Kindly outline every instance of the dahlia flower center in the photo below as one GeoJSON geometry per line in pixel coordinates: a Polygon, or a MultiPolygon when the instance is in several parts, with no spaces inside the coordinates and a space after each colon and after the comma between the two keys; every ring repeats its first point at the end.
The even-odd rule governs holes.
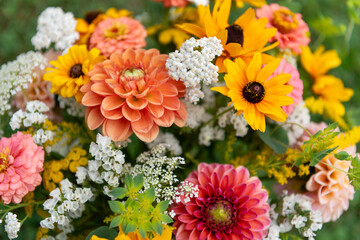
{"type": "Polygon", "coordinates": [[[128,69],[125,69],[122,74],[122,76],[126,78],[131,80],[135,79],[139,79],[144,78],[145,74],[145,72],[140,68],[132,68],[128,69]]]}
{"type": "Polygon", "coordinates": [[[237,43],[243,45],[244,39],[243,30],[239,25],[235,24],[232,25],[226,28],[228,32],[227,40],[226,44],[231,43],[237,43]]]}
{"type": "Polygon", "coordinates": [[[265,90],[262,84],[261,84],[257,82],[251,82],[247,84],[246,85],[243,89],[243,96],[248,102],[253,103],[258,103],[262,101],[265,95],[265,90]]]}
{"type": "Polygon", "coordinates": [[[69,72],[70,77],[73,78],[77,78],[85,74],[82,71],[82,64],[76,64],[72,66],[69,72]]]}
{"type": "Polygon", "coordinates": [[[104,36],[107,38],[120,38],[128,33],[129,29],[127,25],[126,24],[122,24],[118,22],[115,22],[112,26],[104,30],[104,36]]]}
{"type": "Polygon", "coordinates": [[[234,210],[233,212],[233,207],[231,203],[225,200],[220,200],[208,206],[205,211],[206,221],[206,222],[209,227],[217,229],[226,227],[230,226],[233,222],[232,220],[235,214],[234,210]]]}
{"type": "Polygon", "coordinates": [[[287,33],[292,31],[292,30],[297,28],[299,24],[295,14],[289,10],[285,9],[281,9],[279,10],[274,12],[272,23],[281,33],[287,33]]]}
{"type": "Polygon", "coordinates": [[[5,171],[6,171],[9,166],[8,162],[9,162],[8,160],[10,151],[8,147],[7,147],[3,149],[1,153],[0,151],[0,173],[4,172],[5,171]]]}

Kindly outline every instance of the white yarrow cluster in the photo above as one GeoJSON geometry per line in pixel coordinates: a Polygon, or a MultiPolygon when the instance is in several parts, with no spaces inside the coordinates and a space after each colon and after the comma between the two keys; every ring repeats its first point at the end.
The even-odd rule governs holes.
{"type": "Polygon", "coordinates": [[[25,112],[21,110],[21,109],[14,113],[10,120],[10,125],[12,129],[13,131],[22,127],[29,127],[35,124],[40,124],[44,123],[47,118],[47,116],[42,113],[49,111],[49,107],[43,102],[36,100],[34,101],[29,101],[26,106],[26,110],[25,112]]]}
{"type": "Polygon", "coordinates": [[[197,40],[192,38],[184,42],[179,51],[177,50],[174,52],[169,54],[169,57],[166,63],[166,67],[168,70],[169,74],[173,79],[182,81],[186,87],[186,91],[185,98],[191,102],[196,104],[200,99],[204,98],[204,93],[201,89],[201,83],[208,85],[215,84],[218,80],[218,67],[212,63],[216,56],[220,56],[222,52],[223,48],[220,40],[215,37],[211,37],[209,38],[202,38],[197,40]]]}
{"type": "Polygon", "coordinates": [[[195,4],[197,6],[201,5],[206,6],[209,4],[209,0],[189,0],[189,2],[191,2],[195,4]]]}
{"type": "MultiPolygon", "coordinates": [[[[228,125],[232,125],[236,131],[235,134],[238,137],[244,137],[248,132],[248,124],[246,120],[244,118],[242,114],[240,116],[233,112],[234,111],[229,111],[222,115],[218,118],[218,124],[221,128],[225,128],[228,125]]],[[[225,111],[229,108],[227,107],[223,107],[218,109],[217,114],[219,114],[225,111]]]]}
{"type": "Polygon", "coordinates": [[[59,96],[58,97],[59,105],[61,109],[66,109],[67,113],[72,116],[77,117],[84,117],[85,115],[85,113],[86,107],[80,104],[76,101],[74,97],[70,98],[66,98],[59,96]]]}
{"type": "Polygon", "coordinates": [[[188,101],[184,101],[185,106],[187,110],[187,117],[185,126],[192,128],[192,129],[197,128],[203,123],[207,122],[208,121],[212,118],[212,115],[206,112],[206,109],[201,105],[195,105],[188,101]]]}
{"type": "Polygon", "coordinates": [[[311,201],[307,196],[300,194],[292,194],[288,195],[286,190],[284,194],[277,207],[274,203],[270,209],[271,224],[268,235],[265,240],[279,240],[279,233],[285,233],[290,231],[294,228],[298,230],[298,231],[302,236],[306,237],[310,240],[314,240],[315,232],[322,228],[322,216],[320,211],[316,211],[312,210],[311,201]]]}
{"type": "Polygon", "coordinates": [[[54,224],[57,223],[58,230],[61,230],[63,235],[65,235],[73,231],[73,227],[71,224],[72,219],[80,218],[85,209],[85,203],[89,201],[93,196],[93,194],[90,188],[77,188],[67,179],[65,179],[60,182],[60,187],[53,190],[50,194],[51,198],[45,201],[43,204],[44,209],[48,211],[51,216],[46,218],[40,222],[41,228],[54,229],[54,224]]]}
{"type": "Polygon", "coordinates": [[[225,137],[225,131],[222,129],[218,127],[213,127],[209,125],[205,125],[207,126],[201,128],[200,130],[199,137],[199,144],[201,145],[210,146],[211,142],[211,141],[216,140],[222,141],[225,137]]]}
{"type": "Polygon", "coordinates": [[[48,63],[46,58],[42,54],[37,52],[29,51],[29,52],[19,55],[16,60],[7,63],[2,65],[0,69],[0,115],[2,115],[11,108],[10,100],[12,96],[13,96],[20,91],[27,88],[28,84],[32,82],[34,77],[36,77],[36,73],[34,73],[35,68],[39,67],[40,69],[44,70],[48,63]]]}
{"type": "Polygon", "coordinates": [[[5,218],[5,230],[7,233],[9,239],[14,239],[18,237],[18,233],[20,229],[21,225],[17,218],[17,215],[11,212],[8,212],[5,218]]]}
{"type": "Polygon", "coordinates": [[[185,163],[184,159],[180,157],[169,157],[165,156],[167,148],[166,144],[161,144],[156,146],[149,151],[143,153],[138,156],[137,161],[138,164],[133,167],[130,171],[133,176],[135,176],[138,174],[142,174],[144,178],[144,190],[149,188],[154,187],[156,200],[158,202],[165,200],[169,200],[170,204],[177,191],[177,187],[175,187],[179,181],[174,171],[182,166],[179,165],[184,165],[185,163]]]}
{"type": "Polygon", "coordinates": [[[147,143],[148,148],[150,149],[160,144],[167,144],[167,147],[170,152],[174,155],[181,155],[182,153],[182,148],[178,139],[171,133],[165,132],[167,133],[160,132],[159,133],[156,139],[153,141],[149,143],[147,143]]]}
{"type": "Polygon", "coordinates": [[[283,127],[286,131],[288,135],[289,143],[290,146],[296,143],[297,139],[302,136],[304,132],[304,127],[305,129],[309,126],[310,122],[310,113],[308,109],[305,105],[304,101],[303,101],[296,105],[293,111],[287,119],[283,124],[283,127]]]}
{"type": "Polygon", "coordinates": [[[76,30],[77,21],[76,20],[71,12],[64,13],[60,7],[49,7],[43,11],[38,18],[37,25],[37,31],[36,35],[32,37],[31,41],[36,50],[47,49],[50,47],[51,43],[55,43],[55,50],[63,50],[68,48],[74,44],[77,39],[79,39],[79,34],[76,30]]]}
{"type": "Polygon", "coordinates": [[[190,202],[193,197],[197,198],[199,193],[198,185],[196,185],[192,183],[185,180],[185,181],[182,182],[178,187],[173,200],[177,203],[181,202],[182,200],[185,204],[189,202],[190,202]]]}

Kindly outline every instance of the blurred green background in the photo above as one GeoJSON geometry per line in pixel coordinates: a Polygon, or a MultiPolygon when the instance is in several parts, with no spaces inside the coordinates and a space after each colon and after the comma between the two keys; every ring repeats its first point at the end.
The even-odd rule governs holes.
{"type": "MultiPolygon", "coordinates": [[[[310,45],[312,49],[322,44],[328,49],[336,49],[342,59],[342,65],[336,69],[330,72],[343,80],[346,87],[354,88],[355,93],[351,101],[346,104],[347,111],[346,117],[352,125],[360,125],[360,37],[359,16],[359,9],[353,8],[351,4],[360,6],[360,0],[280,0],[268,2],[275,2],[288,7],[293,11],[302,13],[305,20],[310,26],[312,42],[310,45]]],[[[32,50],[31,38],[36,32],[36,23],[38,15],[48,6],[61,6],[63,10],[73,12],[76,17],[82,17],[86,12],[97,9],[105,10],[112,7],[129,9],[136,16],[148,17],[147,25],[161,23],[163,10],[162,5],[151,0],[115,0],[111,1],[77,0],[0,0],[0,64],[15,59],[18,54],[32,50]]],[[[348,210],[337,222],[326,224],[315,239],[326,240],[360,239],[360,194],[357,193],[348,210]]],[[[24,239],[34,239],[34,229],[22,228],[24,239]]]]}

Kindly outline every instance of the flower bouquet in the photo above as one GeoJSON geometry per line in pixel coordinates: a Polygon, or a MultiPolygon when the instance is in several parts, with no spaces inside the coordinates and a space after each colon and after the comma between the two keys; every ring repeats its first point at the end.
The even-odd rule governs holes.
{"type": "MultiPolygon", "coordinates": [[[[310,29],[301,14],[277,3],[268,3],[264,0],[177,0],[143,0],[158,10],[135,15],[127,9],[94,10],[76,18],[72,12],[65,12],[59,7],[48,7],[38,16],[36,33],[31,40],[33,49],[2,65],[0,69],[0,200],[0,222],[3,228],[1,239],[52,239],[181,240],[314,239],[325,223],[337,221],[348,208],[356,190],[360,189],[360,162],[355,146],[360,140],[360,128],[349,119],[344,105],[355,93],[336,75],[328,72],[342,64],[338,53],[310,41],[310,29]],[[164,14],[163,20],[158,18],[159,12],[164,14]]],[[[360,5],[357,1],[348,0],[348,9],[353,11],[353,27],[360,5]]]]}

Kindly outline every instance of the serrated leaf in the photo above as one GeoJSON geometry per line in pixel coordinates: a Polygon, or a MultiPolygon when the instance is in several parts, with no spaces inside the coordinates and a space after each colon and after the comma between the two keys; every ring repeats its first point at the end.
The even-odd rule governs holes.
{"type": "Polygon", "coordinates": [[[144,191],[143,196],[145,201],[152,202],[155,200],[155,191],[153,187],[151,187],[144,191]]]}
{"type": "Polygon", "coordinates": [[[310,166],[315,166],[315,165],[329,154],[333,152],[337,147],[333,147],[335,148],[326,149],[320,152],[316,153],[312,153],[311,155],[310,166]]]}
{"type": "Polygon", "coordinates": [[[159,209],[160,212],[163,212],[168,209],[169,203],[169,202],[167,199],[166,201],[162,201],[157,204],[156,208],[159,209]]]}
{"type": "Polygon", "coordinates": [[[108,201],[108,203],[110,207],[110,208],[114,213],[121,214],[125,213],[125,207],[122,202],[116,201],[108,201]]]}
{"type": "Polygon", "coordinates": [[[127,193],[128,192],[126,188],[120,187],[116,188],[115,188],[109,193],[113,196],[119,199],[124,199],[122,198],[126,197],[127,193]]]}
{"type": "Polygon", "coordinates": [[[132,189],[134,186],[134,181],[133,179],[129,173],[126,173],[125,180],[125,184],[127,188],[128,189],[132,189]]]}
{"type": "Polygon", "coordinates": [[[162,227],[161,221],[157,220],[153,220],[152,223],[152,227],[156,232],[157,233],[160,235],[161,235],[163,230],[163,225],[162,227]]]}
{"type": "Polygon", "coordinates": [[[109,227],[112,228],[117,227],[122,223],[124,218],[123,218],[122,214],[121,216],[118,216],[114,218],[111,222],[109,227]]]}
{"type": "Polygon", "coordinates": [[[263,133],[259,131],[258,132],[259,137],[263,140],[262,141],[275,151],[276,153],[283,154],[285,153],[288,147],[289,142],[287,132],[281,127],[277,126],[273,128],[269,125],[268,127],[267,125],[265,132],[263,133]]]}
{"type": "Polygon", "coordinates": [[[174,222],[173,221],[173,219],[172,218],[165,214],[161,214],[160,213],[159,218],[162,222],[166,223],[166,224],[174,222]]]}
{"type": "Polygon", "coordinates": [[[141,174],[137,174],[139,175],[135,176],[134,181],[134,189],[137,193],[143,186],[143,175],[141,174]]]}
{"type": "Polygon", "coordinates": [[[154,231],[154,228],[153,228],[151,223],[149,222],[145,222],[147,223],[142,224],[142,226],[147,232],[151,232],[154,231]]]}
{"type": "Polygon", "coordinates": [[[345,160],[350,156],[347,152],[343,151],[340,152],[333,155],[339,160],[345,160]]]}

